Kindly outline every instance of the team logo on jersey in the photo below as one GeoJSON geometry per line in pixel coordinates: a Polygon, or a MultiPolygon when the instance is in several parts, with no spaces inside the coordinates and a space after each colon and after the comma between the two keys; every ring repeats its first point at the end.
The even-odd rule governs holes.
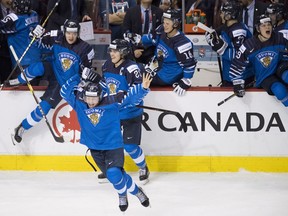
{"type": "Polygon", "coordinates": [[[157,57],[159,58],[160,57],[167,58],[169,55],[168,51],[163,45],[159,44],[158,43],[157,52],[157,57]]]}
{"type": "Polygon", "coordinates": [[[90,121],[95,127],[100,121],[102,115],[103,117],[104,110],[95,108],[90,109],[86,110],[85,111],[85,112],[87,116],[90,120],[90,121]]]}
{"type": "Polygon", "coordinates": [[[59,53],[58,56],[59,60],[61,63],[62,68],[64,72],[65,72],[71,68],[72,66],[76,61],[76,57],[73,55],[69,53],[63,52],[61,53],[59,53]]]}
{"type": "Polygon", "coordinates": [[[107,80],[106,78],[106,83],[109,90],[109,95],[115,95],[117,93],[117,89],[119,88],[120,83],[119,81],[112,78],[108,78],[107,80]]]}
{"type": "Polygon", "coordinates": [[[256,55],[256,57],[261,64],[266,68],[269,67],[270,64],[277,54],[274,52],[269,51],[265,51],[263,52],[262,52],[256,55]]]}

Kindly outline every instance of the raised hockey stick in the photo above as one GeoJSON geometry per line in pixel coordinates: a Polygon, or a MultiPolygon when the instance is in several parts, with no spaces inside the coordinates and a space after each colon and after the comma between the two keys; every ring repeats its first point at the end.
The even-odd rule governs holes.
{"type": "MultiPolygon", "coordinates": [[[[218,103],[217,105],[220,106],[235,96],[236,96],[236,93],[234,93],[232,94],[223,100],[218,103]]],[[[256,81],[253,81],[251,82],[245,86],[245,90],[246,89],[253,87],[253,86],[255,82],[256,81]]]]}
{"type": "Polygon", "coordinates": [[[20,70],[24,77],[28,87],[33,96],[34,100],[35,100],[40,111],[43,117],[44,118],[47,125],[55,141],[58,142],[62,143],[67,139],[64,140],[63,136],[57,137],[59,136],[56,136],[42,108],[40,104],[38,99],[35,94],[33,88],[28,79],[25,73],[23,68],[20,63],[17,55],[12,45],[10,45],[10,49],[20,70]]]}
{"type": "Polygon", "coordinates": [[[168,114],[172,114],[176,116],[180,122],[184,132],[187,132],[187,126],[184,119],[179,112],[168,110],[160,108],[153,107],[141,105],[137,105],[137,107],[141,108],[146,109],[157,111],[163,112],[168,114]]]}
{"type": "MultiPolygon", "coordinates": [[[[24,51],[19,60],[19,62],[20,64],[22,60],[34,42],[36,38],[36,36],[33,36],[32,40],[30,42],[27,47],[24,51]]],[[[58,5],[60,1],[61,0],[58,0],[55,4],[54,6],[49,13],[44,21],[41,26],[44,27],[46,24],[49,18],[54,11],[55,9],[58,5]]],[[[10,79],[16,70],[18,66],[18,64],[16,64],[6,80],[6,81],[10,80],[10,79]]],[[[5,83],[4,81],[0,86],[0,92],[4,86],[4,82],[5,83]]]]}

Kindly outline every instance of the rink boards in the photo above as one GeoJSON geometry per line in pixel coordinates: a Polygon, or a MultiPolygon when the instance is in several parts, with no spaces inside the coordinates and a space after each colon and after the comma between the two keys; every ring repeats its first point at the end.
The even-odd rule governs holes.
{"type": "MultiPolygon", "coordinates": [[[[147,156],[147,161],[151,171],[173,171],[218,172],[246,170],[251,171],[278,172],[288,172],[288,145],[287,141],[288,119],[288,110],[272,96],[267,95],[267,93],[255,89],[247,92],[244,98],[234,97],[222,105],[217,107],[218,103],[232,94],[231,89],[209,88],[199,88],[193,87],[184,97],[180,97],[173,93],[171,89],[153,89],[145,99],[145,105],[179,112],[184,119],[188,129],[186,133],[182,130],[185,126],[174,115],[152,110],[144,110],[143,125],[142,146],[147,156]]],[[[79,144],[80,131],[74,111],[63,101],[48,116],[49,121],[56,134],[70,137],[72,141],[65,143],[55,143],[44,121],[41,122],[25,134],[23,143],[13,147],[10,135],[14,129],[36,106],[35,102],[30,92],[26,90],[3,90],[0,94],[1,105],[0,158],[0,170],[48,170],[71,171],[87,171],[92,170],[84,158],[86,146],[79,144]]],[[[125,168],[129,171],[138,170],[127,156],[125,168]]],[[[41,96],[44,92],[40,90],[35,92],[37,96],[41,96]]]]}

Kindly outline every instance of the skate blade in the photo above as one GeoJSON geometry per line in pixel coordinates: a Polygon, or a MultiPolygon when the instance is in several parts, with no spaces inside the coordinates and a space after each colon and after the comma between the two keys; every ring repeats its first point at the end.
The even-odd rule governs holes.
{"type": "Polygon", "coordinates": [[[147,179],[140,181],[140,182],[142,185],[146,185],[149,181],[148,177],[147,179]]]}
{"type": "Polygon", "coordinates": [[[11,134],[11,139],[14,146],[16,146],[16,145],[21,143],[22,142],[17,142],[14,137],[15,135],[16,134],[11,134]]]}
{"type": "Polygon", "coordinates": [[[100,184],[104,184],[109,183],[108,179],[106,178],[104,179],[98,179],[98,183],[100,184]]]}

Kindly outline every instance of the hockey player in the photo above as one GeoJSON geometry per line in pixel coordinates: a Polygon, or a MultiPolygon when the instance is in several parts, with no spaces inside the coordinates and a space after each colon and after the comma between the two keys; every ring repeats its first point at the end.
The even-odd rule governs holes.
{"type": "MultiPolygon", "coordinates": [[[[113,97],[116,102],[121,102],[130,87],[134,85],[142,82],[142,73],[139,68],[136,62],[133,61],[127,58],[131,53],[131,49],[129,44],[126,40],[122,39],[115,39],[109,46],[108,50],[110,57],[103,65],[102,70],[104,78],[105,78],[109,93],[109,96],[113,97]]],[[[142,183],[145,184],[148,182],[149,172],[146,162],[144,152],[140,146],[141,138],[141,124],[143,109],[133,106],[135,107],[129,107],[125,109],[121,109],[120,114],[121,123],[123,135],[124,145],[124,149],[130,156],[139,168],[139,178],[142,183]]],[[[99,180],[106,176],[100,173],[99,180]]]]}
{"type": "MultiPolygon", "coordinates": [[[[222,58],[222,66],[223,66],[221,75],[222,87],[229,86],[234,86],[229,76],[229,71],[231,62],[235,57],[236,52],[246,39],[253,37],[247,26],[243,23],[238,21],[241,11],[241,6],[239,2],[234,0],[230,0],[222,4],[220,10],[220,16],[223,24],[224,24],[221,28],[220,32],[220,36],[218,36],[218,30],[214,30],[213,33],[206,32],[205,35],[207,43],[211,46],[213,50],[219,54],[222,58]]],[[[251,67],[247,69],[246,77],[244,77],[246,83],[252,82],[254,78],[252,69],[251,67]]]]}
{"type": "MultiPolygon", "coordinates": [[[[33,34],[39,39],[39,45],[43,48],[48,48],[52,49],[52,61],[40,62],[32,64],[24,70],[28,79],[30,80],[38,76],[44,75],[48,77],[49,81],[49,84],[44,94],[41,98],[40,105],[46,116],[50,109],[55,108],[61,100],[61,97],[59,93],[61,86],[72,76],[81,72],[80,65],[84,67],[91,67],[94,54],[93,48],[86,42],[79,38],[80,25],[72,20],[69,20],[64,23],[64,32],[56,30],[47,33],[42,37],[41,37],[45,30],[39,25],[33,30],[33,34]]],[[[14,139],[16,142],[20,143],[24,132],[32,127],[39,122],[40,122],[43,117],[37,105],[37,108],[30,113],[20,124],[15,130],[14,139]]],[[[16,80],[10,80],[10,82],[15,84],[20,83],[26,83],[22,73],[16,80]]]]}
{"type": "MultiPolygon", "coordinates": [[[[21,56],[29,45],[31,41],[29,35],[30,31],[36,27],[39,23],[38,18],[38,14],[34,11],[31,10],[31,0],[12,0],[12,8],[15,13],[10,13],[0,21],[0,34],[8,34],[8,46],[12,45],[16,52],[17,56],[21,56]]],[[[21,63],[24,68],[33,63],[37,62],[41,60],[41,54],[36,44],[32,44],[30,48],[24,56],[21,63]]],[[[13,57],[12,59],[13,66],[16,63],[13,57]]],[[[20,71],[17,72],[19,73],[15,73],[16,75],[20,73],[20,71]]]]}
{"type": "Polygon", "coordinates": [[[284,106],[288,106],[288,91],[287,87],[288,79],[288,62],[281,62],[283,56],[281,52],[287,50],[288,44],[288,40],[285,39],[281,33],[276,33],[272,31],[272,24],[271,19],[266,15],[264,14],[257,18],[256,28],[258,35],[246,40],[240,48],[236,56],[231,65],[230,72],[231,78],[233,81],[234,87],[234,91],[238,97],[243,97],[245,93],[243,76],[245,75],[245,69],[249,63],[253,65],[255,73],[256,83],[256,87],[261,87],[266,90],[268,94],[275,95],[278,100],[282,102],[284,106]]]}
{"type": "Polygon", "coordinates": [[[284,4],[280,3],[273,3],[269,5],[266,11],[266,12],[269,16],[271,19],[273,27],[273,30],[277,32],[281,32],[287,40],[288,38],[288,29],[287,12],[286,13],[285,8],[284,4]]]}
{"type": "MultiPolygon", "coordinates": [[[[152,45],[156,46],[156,56],[158,61],[159,69],[152,69],[153,72],[157,72],[154,77],[151,85],[170,86],[174,86],[174,92],[180,96],[184,95],[187,89],[191,87],[191,79],[193,76],[196,64],[197,63],[193,55],[193,44],[179,29],[181,26],[182,15],[181,12],[175,9],[170,9],[163,13],[163,19],[162,24],[156,30],[156,35],[148,34],[142,36],[142,41],[143,45],[152,45]]],[[[151,69],[150,65],[146,65],[147,71],[151,69]]],[[[152,59],[151,64],[153,65],[156,61],[152,59]]]]}
{"type": "Polygon", "coordinates": [[[140,187],[135,184],[130,175],[125,172],[123,168],[124,162],[124,157],[123,140],[120,125],[120,109],[122,109],[126,106],[134,106],[138,104],[142,101],[143,97],[147,94],[151,79],[149,75],[143,76],[143,84],[138,84],[130,88],[127,92],[127,97],[120,103],[119,103],[109,96],[104,98],[100,84],[89,82],[84,88],[84,100],[78,100],[75,94],[75,90],[80,80],[78,75],[75,75],[64,84],[61,89],[61,95],[72,107],[76,111],[81,130],[80,142],[88,147],[95,162],[102,172],[105,173],[108,179],[113,185],[119,196],[119,207],[122,212],[126,211],[128,207],[127,191],[131,193],[131,194],[136,196],[144,207],[149,207],[149,199],[140,187]]]}

